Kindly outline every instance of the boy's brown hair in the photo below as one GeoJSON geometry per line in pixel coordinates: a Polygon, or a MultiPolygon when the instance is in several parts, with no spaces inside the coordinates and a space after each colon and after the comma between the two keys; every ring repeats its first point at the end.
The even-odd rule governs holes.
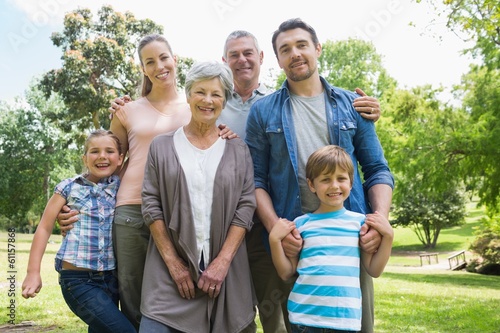
{"type": "Polygon", "coordinates": [[[349,176],[351,185],[353,184],[354,172],[354,168],[350,155],[342,148],[335,145],[328,145],[316,150],[308,159],[306,166],[306,178],[313,182],[314,179],[325,173],[334,173],[337,167],[339,167],[347,172],[349,176]]]}

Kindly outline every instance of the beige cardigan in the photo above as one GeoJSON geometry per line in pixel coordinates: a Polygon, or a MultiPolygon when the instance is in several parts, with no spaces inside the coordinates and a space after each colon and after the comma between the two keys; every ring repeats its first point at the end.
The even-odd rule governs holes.
{"type": "MultiPolygon", "coordinates": [[[[212,332],[239,332],[251,323],[255,316],[254,306],[256,302],[253,290],[245,242],[242,243],[233,259],[219,295],[215,300],[210,298],[202,291],[196,288],[195,299],[182,299],[152,238],[150,238],[146,261],[142,291],[141,312],[145,316],[184,332],[210,332],[210,321],[213,322],[212,332]]],[[[200,276],[198,268],[199,259],[197,254],[194,223],[192,218],[188,188],[173,142],[173,134],[169,133],[155,138],[151,144],[146,165],[142,197],[142,210],[147,226],[157,220],[164,220],[168,234],[174,245],[179,256],[188,264],[195,286],[200,276]]],[[[212,210],[212,219],[210,243],[211,260],[216,257],[225,241],[228,229],[233,224],[250,230],[252,226],[252,217],[256,206],[253,167],[248,148],[241,139],[231,139],[226,142],[226,147],[215,176],[212,210]]]]}

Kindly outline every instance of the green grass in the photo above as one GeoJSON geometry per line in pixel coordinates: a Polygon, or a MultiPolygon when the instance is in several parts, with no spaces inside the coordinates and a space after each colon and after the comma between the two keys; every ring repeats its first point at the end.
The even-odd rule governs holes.
{"type": "MultiPolygon", "coordinates": [[[[375,289],[375,313],[377,333],[392,333],[396,332],[413,333],[449,333],[500,333],[500,276],[486,276],[459,271],[451,271],[440,265],[426,266],[420,267],[418,252],[425,251],[414,233],[410,229],[398,228],[395,231],[395,241],[392,255],[385,272],[380,278],[374,279],[375,289]]],[[[52,332],[82,333],[87,331],[86,325],[68,309],[62,297],[57,281],[57,274],[53,267],[53,259],[61,240],[61,236],[53,236],[44,257],[42,278],[44,286],[37,298],[26,300],[21,297],[21,283],[25,276],[29,250],[32,235],[16,234],[16,323],[30,320],[43,327],[53,327],[52,332]]],[[[446,259],[451,253],[468,248],[470,243],[474,238],[473,232],[484,212],[472,203],[468,207],[469,212],[465,225],[445,230],[440,235],[437,248],[431,251],[439,253],[439,262],[446,264],[446,259]]],[[[8,322],[7,309],[10,299],[8,295],[9,284],[3,277],[0,286],[0,304],[3,310],[0,316],[0,325],[8,322]]],[[[3,272],[7,272],[7,234],[1,231],[0,238],[1,268],[3,272]]],[[[262,333],[260,326],[258,332],[262,333]]]]}
{"type": "Polygon", "coordinates": [[[459,271],[437,270],[421,268],[405,268],[388,266],[382,277],[374,280],[375,288],[375,303],[376,333],[382,333],[403,332],[408,333],[446,333],[450,332],[461,333],[500,333],[500,277],[496,276],[486,276],[459,271]]]}
{"type": "MultiPolygon", "coordinates": [[[[58,275],[54,268],[54,258],[56,253],[60,246],[62,236],[52,235],[49,241],[42,263],[42,282],[43,286],[40,292],[35,298],[25,299],[21,297],[21,285],[26,275],[26,271],[31,243],[33,235],[23,234],[16,234],[15,241],[16,258],[15,269],[16,286],[14,298],[9,297],[8,292],[10,287],[3,278],[0,287],[0,302],[2,309],[6,309],[0,313],[0,324],[6,324],[10,319],[6,307],[13,298],[15,300],[16,308],[16,323],[20,323],[24,321],[33,321],[38,325],[45,327],[53,327],[50,332],[71,333],[82,333],[87,332],[87,326],[76,316],[70,311],[65,302],[61,293],[58,283],[58,275]]],[[[7,259],[7,241],[8,237],[6,232],[0,232],[0,250],[1,262],[0,267],[3,273],[9,271],[7,259]]]]}

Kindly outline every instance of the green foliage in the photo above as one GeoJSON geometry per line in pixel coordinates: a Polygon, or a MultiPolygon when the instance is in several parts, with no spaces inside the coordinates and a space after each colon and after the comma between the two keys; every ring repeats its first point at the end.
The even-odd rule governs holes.
{"type": "Polygon", "coordinates": [[[40,91],[33,87],[27,92],[26,101],[19,100],[12,105],[1,104],[0,131],[0,171],[2,175],[0,182],[0,213],[9,220],[9,225],[19,227],[32,227],[39,219],[53,187],[53,181],[60,180],[59,175],[52,172],[60,168],[69,169],[74,162],[75,154],[68,147],[68,137],[55,127],[44,115],[49,110],[58,114],[63,108],[63,103],[54,95],[46,100],[40,91]]]}
{"type": "Polygon", "coordinates": [[[187,57],[183,57],[177,56],[176,76],[177,78],[177,85],[179,89],[184,89],[186,77],[186,75],[189,70],[194,63],[194,59],[187,57]]]}
{"type": "Polygon", "coordinates": [[[410,189],[399,184],[410,184],[418,181],[418,187],[412,188],[421,193],[444,193],[449,187],[453,187],[462,181],[458,172],[463,155],[468,153],[468,147],[457,144],[457,138],[461,139],[467,126],[468,114],[460,109],[455,109],[441,102],[437,97],[439,90],[435,90],[428,86],[415,88],[411,91],[401,90],[394,91],[389,102],[385,105],[383,117],[377,124],[377,132],[383,144],[386,157],[397,179],[397,189],[395,195],[395,203],[402,203],[398,198],[398,194],[405,195],[410,189]]]}
{"type": "MultiPolygon", "coordinates": [[[[498,68],[500,61],[500,7],[497,0],[446,0],[438,2],[444,4],[444,9],[439,11],[441,16],[447,16],[446,26],[458,36],[464,40],[474,42],[474,46],[464,51],[476,57],[481,57],[485,64],[490,68],[498,68]]],[[[430,3],[436,5],[436,0],[429,0],[430,3]]]]}
{"type": "Polygon", "coordinates": [[[352,91],[357,87],[362,88],[369,96],[381,97],[385,90],[396,87],[396,81],[388,75],[382,64],[382,57],[376,51],[374,45],[370,42],[349,38],[351,39],[333,42],[329,40],[322,44],[322,53],[318,60],[320,74],[330,82],[336,86],[352,91]]]}
{"type": "Polygon", "coordinates": [[[463,51],[472,55],[478,60],[478,64],[471,65],[469,73],[463,77],[462,84],[456,88],[457,97],[463,97],[463,107],[471,115],[469,125],[465,127],[461,138],[456,137],[456,151],[464,150],[460,153],[464,159],[461,168],[461,175],[465,178],[470,189],[477,190],[482,202],[487,205],[492,215],[499,211],[500,185],[500,88],[500,7],[497,0],[447,0],[443,2],[434,0],[427,0],[430,4],[434,6],[439,16],[446,17],[446,24],[449,29],[466,41],[472,42],[473,46],[463,51]]]}
{"type": "MultiPolygon", "coordinates": [[[[473,216],[477,213],[482,217],[484,216],[484,206],[474,212],[469,209],[471,208],[466,208],[465,224],[441,230],[438,242],[433,250],[434,251],[444,254],[438,258],[443,259],[449,256],[450,253],[455,252],[469,248],[471,243],[474,238],[474,232],[480,225],[478,218],[473,216]]],[[[393,254],[403,252],[414,253],[422,251],[423,247],[421,242],[415,232],[409,227],[404,227],[403,226],[394,228],[395,235],[392,250],[393,254]]],[[[408,264],[408,260],[399,257],[401,266],[402,265],[408,264]]],[[[415,263],[419,265],[419,258],[415,257],[415,263]]],[[[391,215],[391,221],[394,216],[393,212],[391,215]]]]}
{"type": "Polygon", "coordinates": [[[135,97],[141,76],[140,67],[134,60],[137,42],[145,35],[152,33],[162,33],[163,29],[151,20],[137,20],[131,12],[123,13],[115,12],[111,6],[103,6],[98,12],[98,16],[95,21],[89,9],[77,9],[65,15],[63,32],[54,32],[51,38],[55,46],[62,49],[62,68],[52,70],[45,74],[40,85],[46,96],[50,96],[52,92],[57,92],[64,101],[66,107],[59,115],[51,114],[46,115],[52,119],[61,118],[65,124],[60,128],[69,133],[76,130],[76,141],[81,145],[83,137],[80,133],[99,128],[109,128],[109,114],[107,110],[111,101],[117,97],[126,94],[135,97]]]}
{"type": "Polygon", "coordinates": [[[435,248],[441,230],[462,224],[464,223],[465,211],[464,199],[459,188],[450,187],[447,191],[436,193],[420,191],[419,181],[399,185],[410,187],[400,196],[399,201],[394,210],[395,219],[390,222],[396,226],[400,226],[411,227],[425,248],[435,248]]]}
{"type": "Polygon", "coordinates": [[[483,264],[500,264],[500,216],[498,215],[491,218],[484,218],[482,221],[483,227],[476,232],[477,237],[473,242],[470,247],[471,251],[475,252],[477,254],[484,260],[483,264]]]}
{"type": "Polygon", "coordinates": [[[482,203],[487,205],[492,214],[499,211],[500,185],[500,69],[489,69],[485,66],[474,65],[468,74],[463,77],[461,87],[457,88],[457,93],[463,95],[463,107],[470,115],[470,123],[464,131],[463,135],[457,143],[457,147],[467,147],[467,153],[464,159],[462,173],[471,189],[477,189],[482,203]]]}
{"type": "Polygon", "coordinates": [[[436,97],[439,91],[427,86],[415,88],[411,91],[397,90],[391,94],[377,131],[383,143],[386,157],[396,178],[396,189],[393,202],[396,225],[411,226],[425,247],[435,248],[441,230],[461,223],[464,217],[464,199],[460,193],[464,192],[461,187],[462,180],[459,173],[460,161],[467,152],[465,147],[456,145],[456,137],[461,137],[468,117],[467,113],[444,104],[436,97]]]}
{"type": "Polygon", "coordinates": [[[286,79],[286,75],[284,71],[282,70],[278,76],[276,81],[275,88],[276,90],[280,89],[283,83],[286,79]]]}

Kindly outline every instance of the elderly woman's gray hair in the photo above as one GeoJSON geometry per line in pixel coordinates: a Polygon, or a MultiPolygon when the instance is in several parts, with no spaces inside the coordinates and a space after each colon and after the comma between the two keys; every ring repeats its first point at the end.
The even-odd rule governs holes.
{"type": "Polygon", "coordinates": [[[230,97],[233,91],[233,76],[231,71],[229,67],[225,64],[214,61],[203,62],[195,63],[188,72],[186,76],[185,86],[185,90],[186,96],[190,96],[192,87],[194,83],[206,80],[210,80],[214,78],[218,78],[220,80],[224,93],[225,98],[224,103],[224,108],[227,101],[230,97]]]}

